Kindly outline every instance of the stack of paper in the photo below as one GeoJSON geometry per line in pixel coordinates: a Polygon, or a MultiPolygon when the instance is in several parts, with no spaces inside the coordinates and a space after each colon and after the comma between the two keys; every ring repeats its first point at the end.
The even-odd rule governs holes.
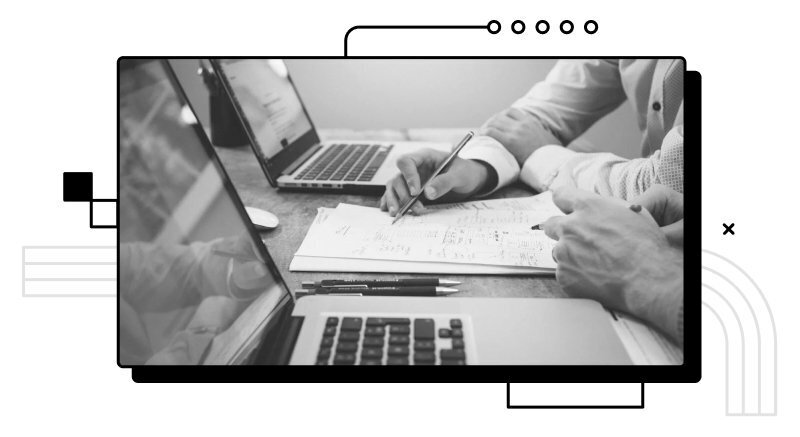
{"type": "Polygon", "coordinates": [[[427,273],[474,274],[553,274],[555,266],[551,253],[555,243],[539,231],[532,231],[530,226],[541,223],[551,216],[563,214],[554,206],[549,192],[535,197],[478,201],[432,207],[421,216],[407,215],[392,225],[392,217],[376,208],[342,204],[335,208],[319,208],[317,216],[290,265],[291,271],[427,273]]]}

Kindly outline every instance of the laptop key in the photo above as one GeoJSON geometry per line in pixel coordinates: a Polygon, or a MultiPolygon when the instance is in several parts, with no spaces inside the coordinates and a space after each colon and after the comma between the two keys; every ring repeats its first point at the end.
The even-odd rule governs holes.
{"type": "Polygon", "coordinates": [[[406,325],[391,325],[390,328],[390,335],[408,335],[410,332],[410,327],[406,325]]]}
{"type": "Polygon", "coordinates": [[[426,340],[419,340],[414,342],[414,347],[415,351],[432,351],[435,349],[435,345],[434,341],[426,340]]]}
{"type": "Polygon", "coordinates": [[[440,356],[442,360],[457,360],[461,359],[461,360],[465,359],[465,353],[463,349],[441,349],[440,352],[440,356]]]}
{"type": "Polygon", "coordinates": [[[451,333],[450,329],[446,328],[441,328],[440,330],[439,328],[438,334],[440,338],[449,338],[451,337],[451,333]]]}
{"type": "Polygon", "coordinates": [[[434,352],[426,352],[415,352],[414,357],[414,364],[435,364],[435,356],[434,352]]]}
{"type": "Polygon", "coordinates": [[[410,325],[410,318],[378,318],[372,317],[367,319],[366,324],[368,326],[374,326],[397,325],[410,325]]]}
{"type": "Polygon", "coordinates": [[[463,330],[461,329],[452,329],[451,332],[451,336],[454,338],[462,338],[463,336],[463,330]]]}
{"type": "Polygon", "coordinates": [[[406,356],[406,358],[409,354],[409,348],[406,346],[389,346],[388,351],[388,355],[393,356],[406,356]]]}
{"type": "Polygon", "coordinates": [[[361,352],[361,359],[378,359],[382,358],[383,354],[383,350],[379,348],[364,348],[361,352]]]}
{"type": "Polygon", "coordinates": [[[336,349],[337,353],[344,352],[355,352],[358,348],[358,344],[354,342],[339,342],[337,345],[336,349]]]}
{"type": "Polygon", "coordinates": [[[379,366],[383,364],[382,363],[381,360],[369,359],[366,360],[362,359],[360,363],[360,365],[375,365],[379,366]]]}
{"type": "Polygon", "coordinates": [[[384,339],[381,337],[365,337],[363,341],[362,340],[362,345],[365,347],[377,347],[382,348],[384,344],[384,339]]]}
{"type": "Polygon", "coordinates": [[[462,359],[460,360],[443,360],[445,359],[441,360],[441,365],[466,365],[466,361],[462,359]]]}
{"type": "Polygon", "coordinates": [[[415,340],[433,340],[435,337],[435,327],[433,319],[414,319],[414,336],[415,340]]]}
{"type": "Polygon", "coordinates": [[[353,353],[339,353],[337,352],[334,356],[333,364],[338,365],[353,365],[356,359],[356,355],[353,353]]]}
{"type": "Polygon", "coordinates": [[[385,328],[381,326],[375,327],[377,326],[372,326],[374,327],[367,327],[365,330],[365,336],[376,337],[381,337],[385,336],[385,328]]]}
{"type": "Polygon", "coordinates": [[[338,317],[328,317],[326,321],[326,326],[338,326],[339,321],[338,317]]]}
{"type": "Polygon", "coordinates": [[[363,321],[363,319],[359,317],[345,317],[342,322],[341,331],[360,331],[363,321]]]}
{"type": "Polygon", "coordinates": [[[323,338],[320,344],[321,347],[332,347],[334,342],[333,339],[333,337],[323,337],[323,338]]]}
{"type": "Polygon", "coordinates": [[[322,359],[324,360],[318,360],[316,363],[316,365],[328,365],[328,360],[326,359],[322,359]]]}
{"type": "Polygon", "coordinates": [[[408,358],[402,357],[390,356],[387,360],[387,365],[409,365],[409,361],[408,358]]]}
{"type": "Polygon", "coordinates": [[[350,341],[355,341],[359,340],[360,336],[360,333],[356,331],[345,331],[340,333],[339,337],[339,341],[343,342],[350,341]]]}
{"type": "Polygon", "coordinates": [[[465,340],[453,338],[455,339],[452,339],[452,349],[464,349],[465,345],[464,341],[465,340]]]}
{"type": "Polygon", "coordinates": [[[450,327],[455,329],[456,328],[462,328],[462,321],[459,319],[451,319],[450,322],[450,327]]]}
{"type": "Polygon", "coordinates": [[[326,359],[326,360],[330,357],[331,353],[331,349],[329,348],[323,348],[319,351],[317,359],[326,359]]]}
{"type": "Polygon", "coordinates": [[[330,326],[332,327],[326,327],[323,333],[323,335],[327,337],[331,337],[335,335],[336,333],[336,327],[334,326],[330,326]]]}
{"type": "Polygon", "coordinates": [[[392,345],[408,345],[410,341],[409,337],[406,335],[391,335],[389,338],[389,344],[392,345]]]}

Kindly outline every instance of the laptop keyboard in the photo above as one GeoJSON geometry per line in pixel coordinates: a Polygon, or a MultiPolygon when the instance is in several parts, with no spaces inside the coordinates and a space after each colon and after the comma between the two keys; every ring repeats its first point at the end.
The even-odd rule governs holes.
{"type": "Polygon", "coordinates": [[[294,180],[320,180],[343,181],[369,181],[373,178],[393,147],[393,145],[343,144],[336,144],[329,147],[308,166],[295,176],[294,180]]]}
{"type": "Polygon", "coordinates": [[[316,365],[465,365],[467,361],[464,337],[464,325],[461,318],[452,318],[441,320],[430,318],[360,317],[338,317],[332,316],[327,318],[317,356],[316,365]]]}

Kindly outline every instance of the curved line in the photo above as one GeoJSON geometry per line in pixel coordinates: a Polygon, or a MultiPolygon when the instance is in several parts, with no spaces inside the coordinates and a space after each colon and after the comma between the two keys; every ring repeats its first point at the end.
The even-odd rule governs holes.
{"type": "Polygon", "coordinates": [[[774,317],[768,302],[762,290],[752,278],[749,274],[736,264],[727,258],[719,254],[709,250],[703,249],[703,252],[713,255],[727,262],[731,265],[746,277],[756,289],[761,297],[768,311],[773,331],[776,355],[776,371],[777,369],[777,330],[775,324],[774,317]]]}
{"type": "MultiPolygon", "coordinates": [[[[762,290],[749,274],[731,260],[715,252],[703,248],[703,252],[713,255],[727,262],[747,278],[756,289],[760,296],[769,314],[773,337],[773,383],[774,387],[773,392],[773,401],[774,415],[777,415],[778,391],[778,360],[777,329],[775,323],[774,316],[768,301],[765,296],[762,290]]],[[[760,402],[759,404],[759,413],[761,413],[760,402]]],[[[759,379],[761,376],[759,373],[759,379]]]]}
{"type": "MultiPolygon", "coordinates": [[[[730,303],[728,299],[714,288],[704,283],[701,285],[714,293],[721,299],[724,301],[735,317],[739,327],[742,349],[742,413],[746,412],[745,400],[746,396],[746,390],[745,377],[746,373],[745,346],[745,338],[741,320],[734,307],[730,303]]],[[[727,357],[729,352],[726,346],[726,395],[727,397],[728,373],[728,361],[727,357]]],[[[760,382],[758,394],[760,400],[760,382]]],[[[728,341],[727,332],[726,334],[726,342],[728,341]]],[[[726,400],[726,409],[728,406],[726,400]]]]}
{"type": "Polygon", "coordinates": [[[710,306],[706,303],[703,303],[704,306],[710,310],[717,319],[720,324],[722,328],[725,339],[725,377],[726,381],[725,386],[725,402],[726,414],[730,414],[729,405],[729,386],[728,382],[729,376],[729,349],[728,334],[727,329],[721,318],[717,312],[710,306]]]}
{"type": "Polygon", "coordinates": [[[344,56],[348,57],[348,40],[350,33],[357,29],[488,29],[488,24],[484,25],[355,25],[348,29],[344,37],[344,56]]]}
{"type": "Polygon", "coordinates": [[[762,386],[761,381],[762,377],[761,340],[761,332],[758,318],[752,306],[747,297],[736,284],[728,278],[717,271],[708,267],[704,266],[701,268],[715,274],[721,278],[735,289],[744,300],[752,315],[757,335],[757,376],[758,390],[757,399],[758,411],[761,412],[761,390],[762,386]]]}

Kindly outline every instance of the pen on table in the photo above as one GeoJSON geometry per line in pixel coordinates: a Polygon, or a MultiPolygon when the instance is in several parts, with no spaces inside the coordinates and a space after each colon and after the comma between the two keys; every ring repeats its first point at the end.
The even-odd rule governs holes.
{"type": "Polygon", "coordinates": [[[374,287],[370,288],[358,287],[351,287],[347,288],[341,287],[320,287],[312,289],[303,289],[294,291],[296,294],[305,295],[351,295],[374,296],[446,296],[458,292],[458,290],[453,288],[445,287],[417,286],[419,287],[374,287]]]}
{"type": "Polygon", "coordinates": [[[340,287],[360,287],[364,288],[371,287],[399,287],[422,286],[442,286],[447,287],[462,284],[457,281],[434,278],[406,278],[408,279],[386,280],[347,280],[327,279],[319,281],[302,281],[302,288],[307,289],[315,288],[340,287]]]}
{"type": "MultiPolygon", "coordinates": [[[[641,212],[642,208],[642,206],[638,204],[631,204],[629,207],[630,210],[636,213],[637,213],[641,212]]],[[[540,223],[542,224],[537,224],[531,227],[531,230],[543,230],[542,225],[545,223],[540,223]]]]}
{"type": "Polygon", "coordinates": [[[466,135],[451,152],[447,157],[434,171],[416,195],[415,195],[404,204],[397,213],[392,223],[393,224],[406,214],[416,202],[417,202],[431,182],[449,166],[463,148],[473,137],[474,133],[470,130],[466,135]]]}

